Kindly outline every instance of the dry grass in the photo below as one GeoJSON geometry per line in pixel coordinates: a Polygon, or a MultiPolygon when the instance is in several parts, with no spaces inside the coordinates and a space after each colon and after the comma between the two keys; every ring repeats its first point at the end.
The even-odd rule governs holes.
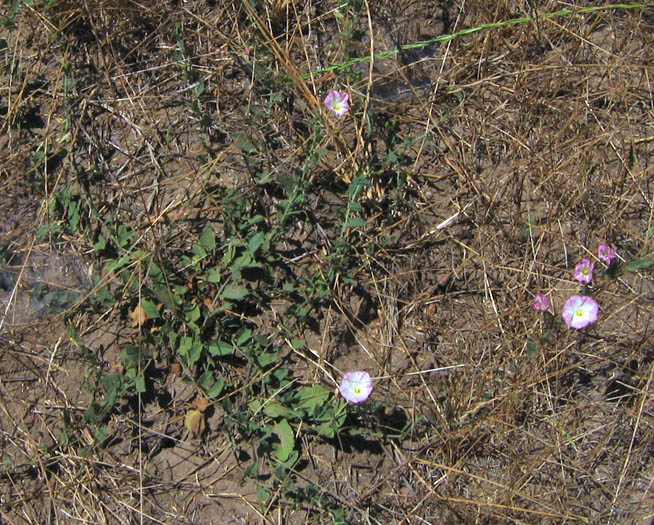
{"type": "MultiPolygon", "coordinates": [[[[387,408],[381,413],[358,416],[361,429],[386,427],[389,435],[411,428],[401,439],[377,436],[329,442],[303,435],[304,464],[294,474],[298,487],[314,483],[333,509],[340,506],[348,523],[652,523],[654,518],[653,283],[652,268],[606,276],[596,255],[600,242],[614,245],[624,263],[652,256],[654,232],[654,9],[612,9],[481,31],[411,54],[360,63],[348,72],[315,73],[353,51],[362,57],[470,27],[560,9],[558,2],[503,1],[492,3],[383,2],[338,14],[336,2],[270,1],[252,10],[248,2],[59,1],[25,6],[0,33],[3,59],[0,245],[6,262],[18,274],[36,254],[62,254],[93,266],[97,278],[103,263],[91,248],[102,225],[98,218],[112,212],[139,233],[132,242],[163,260],[189,249],[188,241],[206,224],[221,225],[221,206],[208,188],[239,188],[262,192],[260,212],[273,222],[279,193],[256,183],[254,172],[296,173],[307,150],[327,150],[310,172],[306,206],[313,226],[290,224],[285,245],[293,272],[320,273],[326,244],[320,230],[334,240],[349,181],[368,166],[378,166],[364,202],[368,226],[348,236],[358,287],[336,278],[332,299],[312,314],[312,325],[292,327],[310,351],[287,356],[301,379],[317,382],[351,369],[369,370],[377,379],[373,398],[387,408]],[[558,315],[566,298],[579,288],[571,271],[582,256],[597,263],[593,293],[602,307],[599,322],[584,331],[568,330],[558,315]],[[95,204],[97,214],[80,218],[89,228],[35,237],[60,189],[68,185],[95,204]],[[319,105],[334,86],[348,90],[354,100],[352,114],[336,122],[319,105]],[[532,309],[534,294],[551,291],[556,316],[532,309]],[[401,162],[378,162],[392,147],[399,153],[403,139],[412,139],[401,162]],[[388,135],[370,135],[371,121],[387,123],[388,135]],[[241,133],[257,144],[256,153],[237,141],[241,133]],[[280,91],[283,103],[269,103],[266,94],[280,91]],[[321,136],[312,122],[324,122],[321,136]],[[436,228],[457,213],[451,225],[436,228]]],[[[130,324],[124,304],[99,312],[77,309],[16,324],[4,317],[0,348],[1,517],[8,523],[330,523],[333,519],[314,501],[294,501],[284,493],[262,510],[254,481],[242,472],[257,459],[256,444],[221,432],[222,413],[215,411],[203,440],[185,434],[182,417],[196,390],[164,371],[157,381],[159,396],[121,407],[108,424],[116,439],[99,449],[82,417],[90,398],[85,388],[94,372],[112,368],[123,345],[146,337],[130,324]]],[[[273,338],[285,321],[274,299],[250,320],[273,338]]],[[[244,372],[225,367],[225,377],[236,382],[244,372]]]]}

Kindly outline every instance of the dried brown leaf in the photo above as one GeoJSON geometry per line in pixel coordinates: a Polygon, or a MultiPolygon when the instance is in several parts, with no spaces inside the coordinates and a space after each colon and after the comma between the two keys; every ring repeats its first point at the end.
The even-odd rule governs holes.
{"type": "Polygon", "coordinates": [[[192,404],[193,408],[194,407],[201,412],[204,413],[206,410],[211,404],[205,397],[203,397],[196,399],[192,404]]]}
{"type": "Polygon", "coordinates": [[[142,325],[146,322],[148,318],[145,311],[141,305],[137,305],[132,312],[130,312],[129,316],[131,320],[131,327],[137,327],[142,325]]]}

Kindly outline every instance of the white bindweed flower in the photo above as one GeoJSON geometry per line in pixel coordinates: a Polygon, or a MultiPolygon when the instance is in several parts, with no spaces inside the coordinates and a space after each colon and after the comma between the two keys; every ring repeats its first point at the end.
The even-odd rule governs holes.
{"type": "Polygon", "coordinates": [[[349,372],[344,375],[339,389],[342,396],[348,401],[355,404],[361,403],[367,400],[373,389],[373,382],[370,376],[367,372],[357,371],[355,372],[349,372]]]}
{"type": "Polygon", "coordinates": [[[565,302],[562,313],[563,319],[570,328],[582,329],[597,321],[599,312],[599,305],[593,298],[586,296],[573,295],[565,302]]]}
{"type": "Polygon", "coordinates": [[[349,99],[349,94],[346,92],[342,92],[334,90],[328,94],[324,100],[324,105],[330,110],[337,116],[340,117],[346,114],[350,109],[348,101],[349,99]]]}
{"type": "Polygon", "coordinates": [[[573,276],[577,281],[588,284],[592,282],[593,276],[594,264],[591,260],[587,258],[583,258],[580,263],[576,265],[573,276]]]}

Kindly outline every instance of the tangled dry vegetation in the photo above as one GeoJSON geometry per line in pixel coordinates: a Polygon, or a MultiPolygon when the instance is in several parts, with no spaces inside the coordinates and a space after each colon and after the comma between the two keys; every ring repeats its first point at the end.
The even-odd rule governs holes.
{"type": "Polygon", "coordinates": [[[651,524],[654,516],[654,337],[653,241],[654,237],[654,8],[619,6],[578,13],[593,2],[561,2],[305,1],[5,0],[0,8],[2,145],[0,230],[2,329],[0,339],[0,514],[4,523],[617,523],[651,524]],[[337,406],[336,383],[349,370],[366,370],[376,379],[371,401],[330,420],[339,430],[309,431],[309,419],[292,419],[282,397],[300,386],[325,385],[326,406],[337,406]],[[590,291],[602,308],[598,322],[580,331],[569,329],[559,317],[565,299],[580,288],[571,271],[582,256],[598,265],[590,291]],[[353,108],[339,120],[320,104],[332,88],[349,92],[353,108]],[[213,348],[189,343],[198,315],[222,340],[213,348]],[[205,279],[203,261],[222,245],[226,273],[205,279]],[[614,246],[621,262],[608,270],[596,257],[600,242],[614,246]],[[554,313],[534,311],[532,298],[539,293],[551,294],[554,313]],[[183,304],[158,293],[154,268],[169,281],[162,289],[181,294],[183,304]],[[439,42],[437,37],[496,22],[495,26],[439,42]],[[546,19],[538,16],[565,8],[572,12],[546,19]]]}

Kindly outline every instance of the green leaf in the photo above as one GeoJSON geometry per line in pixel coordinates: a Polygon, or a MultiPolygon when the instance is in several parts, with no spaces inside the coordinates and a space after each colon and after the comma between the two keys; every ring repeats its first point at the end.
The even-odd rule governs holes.
{"type": "Polygon", "coordinates": [[[121,376],[117,374],[107,374],[101,378],[100,383],[104,390],[104,406],[109,407],[113,405],[115,401],[122,393],[122,384],[123,384],[121,376]]]}
{"type": "Polygon", "coordinates": [[[196,383],[201,389],[206,391],[209,387],[215,383],[212,371],[206,370],[196,381],[196,383]]]}
{"type": "Polygon", "coordinates": [[[274,370],[271,375],[278,381],[280,385],[285,385],[289,382],[284,380],[290,375],[291,371],[291,370],[287,368],[279,368],[275,370],[274,370]]]}
{"type": "Polygon", "coordinates": [[[360,217],[356,216],[352,217],[347,218],[346,226],[349,227],[363,227],[367,224],[366,220],[360,217]]]}
{"type": "Polygon", "coordinates": [[[263,186],[269,184],[272,180],[272,172],[268,170],[264,170],[257,174],[257,184],[261,186],[263,186]]]}
{"type": "Polygon", "coordinates": [[[148,318],[153,319],[159,318],[159,311],[156,305],[151,301],[147,299],[142,299],[140,304],[148,318]]]}
{"type": "Polygon", "coordinates": [[[262,404],[261,403],[258,399],[252,399],[248,404],[248,408],[253,415],[258,413],[261,408],[262,404]]]}
{"type": "Polygon", "coordinates": [[[62,231],[62,227],[60,223],[50,222],[43,225],[38,228],[36,235],[38,239],[42,239],[47,236],[58,233],[62,231]]]}
{"type": "Polygon", "coordinates": [[[196,342],[191,346],[188,355],[190,364],[194,364],[200,359],[203,347],[202,343],[196,342]]]}
{"type": "Polygon", "coordinates": [[[258,250],[264,242],[264,232],[258,232],[252,236],[249,240],[248,245],[248,251],[253,258],[258,250]]]}
{"type": "Polygon", "coordinates": [[[145,379],[143,375],[142,374],[135,377],[134,380],[136,391],[139,393],[144,393],[146,390],[145,379]]]}
{"type": "Polygon", "coordinates": [[[328,421],[321,424],[317,429],[318,433],[322,436],[328,439],[332,439],[335,435],[335,431],[334,426],[332,421],[328,421]]]}
{"type": "Polygon", "coordinates": [[[240,347],[247,343],[251,338],[252,336],[252,330],[249,328],[241,328],[239,331],[237,340],[236,341],[236,345],[240,347]]]}
{"type": "Polygon", "coordinates": [[[253,462],[245,469],[244,473],[245,477],[257,477],[259,474],[259,467],[257,463],[253,462]]]}
{"type": "Polygon", "coordinates": [[[529,359],[532,359],[537,356],[539,352],[539,348],[537,342],[534,340],[530,338],[527,342],[527,354],[529,359]]]}
{"type": "Polygon", "coordinates": [[[148,275],[152,281],[158,284],[164,284],[165,280],[163,277],[163,273],[160,267],[155,263],[151,261],[148,271],[148,275]]]}
{"type": "Polygon", "coordinates": [[[99,304],[106,305],[113,302],[113,296],[109,292],[107,285],[103,285],[96,289],[95,295],[91,299],[99,304]]]}
{"type": "Polygon", "coordinates": [[[112,260],[107,263],[106,267],[108,271],[112,271],[121,268],[126,265],[130,263],[130,259],[128,256],[124,256],[119,259],[116,260],[112,260]]]}
{"type": "Polygon", "coordinates": [[[69,226],[74,233],[75,231],[76,233],[80,218],[79,211],[79,203],[75,202],[71,202],[68,207],[68,218],[69,226]]]}
{"type": "Polygon", "coordinates": [[[267,367],[270,364],[274,363],[278,358],[278,353],[261,353],[256,356],[256,360],[259,366],[263,368],[267,367]]]}
{"type": "Polygon", "coordinates": [[[370,180],[364,175],[358,174],[354,176],[347,190],[347,194],[352,195],[357,195],[359,191],[363,188],[371,185],[370,180]]]}
{"type": "Polygon", "coordinates": [[[124,347],[120,355],[123,364],[126,368],[128,372],[132,369],[135,370],[137,369],[142,360],[142,352],[140,348],[136,345],[132,344],[128,344],[124,346],[124,347]]]}
{"type": "Polygon", "coordinates": [[[394,164],[398,162],[398,157],[395,151],[391,150],[387,155],[387,161],[394,164]]]}
{"type": "Polygon", "coordinates": [[[220,271],[218,267],[213,267],[208,270],[204,277],[208,282],[213,283],[219,283],[221,279],[221,275],[220,271]]]}
{"type": "Polygon", "coordinates": [[[258,501],[261,509],[263,510],[267,508],[270,499],[272,494],[269,490],[263,487],[258,486],[256,490],[257,496],[258,501]]]}
{"type": "Polygon", "coordinates": [[[168,288],[162,286],[154,290],[154,294],[158,300],[164,304],[166,308],[170,310],[174,310],[176,306],[176,303],[181,302],[181,298],[175,296],[170,292],[168,288]]]}
{"type": "Polygon", "coordinates": [[[279,460],[283,462],[287,460],[293,450],[295,443],[293,431],[286,418],[278,423],[273,427],[273,431],[276,433],[280,440],[279,444],[276,448],[275,454],[279,460]]]}
{"type": "Polygon", "coordinates": [[[359,213],[364,211],[364,208],[359,202],[352,200],[349,202],[349,209],[351,213],[359,213]]]}
{"type": "Polygon", "coordinates": [[[99,234],[98,239],[98,241],[93,245],[93,249],[96,251],[101,251],[105,249],[107,244],[106,238],[101,234],[99,234]]]}
{"type": "Polygon", "coordinates": [[[281,479],[286,478],[284,483],[291,491],[295,485],[292,479],[289,479],[287,476],[288,468],[292,468],[294,464],[298,461],[299,456],[299,452],[296,450],[292,450],[288,458],[275,468],[274,472],[277,479],[281,479]]]}
{"type": "Polygon", "coordinates": [[[224,379],[220,379],[214,383],[212,387],[207,391],[206,396],[209,399],[213,399],[219,396],[222,392],[224,388],[225,384],[224,379]]]}
{"type": "Polygon", "coordinates": [[[124,247],[130,240],[134,234],[134,232],[129,230],[122,224],[118,227],[117,234],[117,240],[120,247],[124,247]]]}
{"type": "Polygon", "coordinates": [[[240,300],[246,297],[249,293],[245,287],[237,285],[232,283],[224,287],[221,296],[226,299],[233,300],[240,300]]]}
{"type": "Polygon", "coordinates": [[[201,311],[199,306],[198,305],[194,305],[194,307],[188,311],[186,313],[186,321],[190,323],[193,323],[198,320],[201,316],[201,311]]]}
{"type": "Polygon", "coordinates": [[[201,259],[206,257],[207,256],[207,252],[203,246],[201,244],[197,243],[193,243],[192,246],[192,250],[195,256],[193,260],[193,264],[196,264],[201,259]]]}
{"type": "Polygon", "coordinates": [[[215,233],[212,228],[207,226],[203,228],[202,233],[200,238],[200,242],[205,249],[209,251],[213,251],[215,249],[216,243],[215,237],[215,233]]]}
{"type": "Polygon", "coordinates": [[[176,295],[181,296],[185,295],[189,290],[187,286],[181,285],[176,285],[174,286],[173,287],[173,291],[176,295]]]}
{"type": "Polygon", "coordinates": [[[102,416],[102,408],[96,403],[91,403],[88,407],[85,412],[85,420],[91,423],[95,423],[101,420],[102,416]]]}
{"type": "Polygon", "coordinates": [[[102,426],[94,428],[94,437],[97,445],[102,445],[105,441],[109,435],[109,431],[107,426],[102,426]]]}
{"type": "Polygon", "coordinates": [[[295,190],[298,185],[298,178],[291,175],[279,172],[277,176],[278,181],[281,186],[288,197],[292,196],[295,190]]]}
{"type": "Polygon", "coordinates": [[[286,418],[290,417],[291,413],[289,409],[278,402],[271,402],[266,405],[263,410],[264,414],[270,417],[276,418],[277,417],[282,417],[286,418]]]}
{"type": "Polygon", "coordinates": [[[237,278],[240,274],[241,269],[253,266],[257,267],[257,264],[249,253],[243,253],[232,262],[231,268],[232,274],[237,278]]]}
{"type": "Polygon", "coordinates": [[[238,133],[235,137],[234,145],[242,150],[246,153],[256,153],[258,150],[255,144],[251,140],[248,136],[242,133],[238,133]]]}
{"type": "Polygon", "coordinates": [[[297,401],[293,407],[297,409],[304,409],[313,414],[317,407],[323,405],[327,400],[330,394],[330,390],[322,385],[314,385],[309,387],[305,387],[299,390],[295,397],[297,401]]]}
{"type": "Polygon", "coordinates": [[[626,265],[626,269],[630,271],[637,271],[642,269],[646,269],[654,266],[654,257],[649,257],[645,258],[639,260],[630,262],[626,265]]]}
{"type": "Polygon", "coordinates": [[[270,105],[273,105],[283,101],[284,99],[284,93],[280,91],[272,93],[269,96],[269,101],[270,105]]]}
{"type": "Polygon", "coordinates": [[[224,356],[233,354],[234,349],[232,345],[226,342],[222,341],[218,341],[209,345],[208,348],[209,353],[214,356],[224,356]]]}
{"type": "Polygon", "coordinates": [[[194,340],[193,338],[184,336],[180,339],[180,343],[178,349],[178,354],[184,357],[189,365],[192,365],[199,360],[202,352],[203,346],[200,342],[194,340]]]}

